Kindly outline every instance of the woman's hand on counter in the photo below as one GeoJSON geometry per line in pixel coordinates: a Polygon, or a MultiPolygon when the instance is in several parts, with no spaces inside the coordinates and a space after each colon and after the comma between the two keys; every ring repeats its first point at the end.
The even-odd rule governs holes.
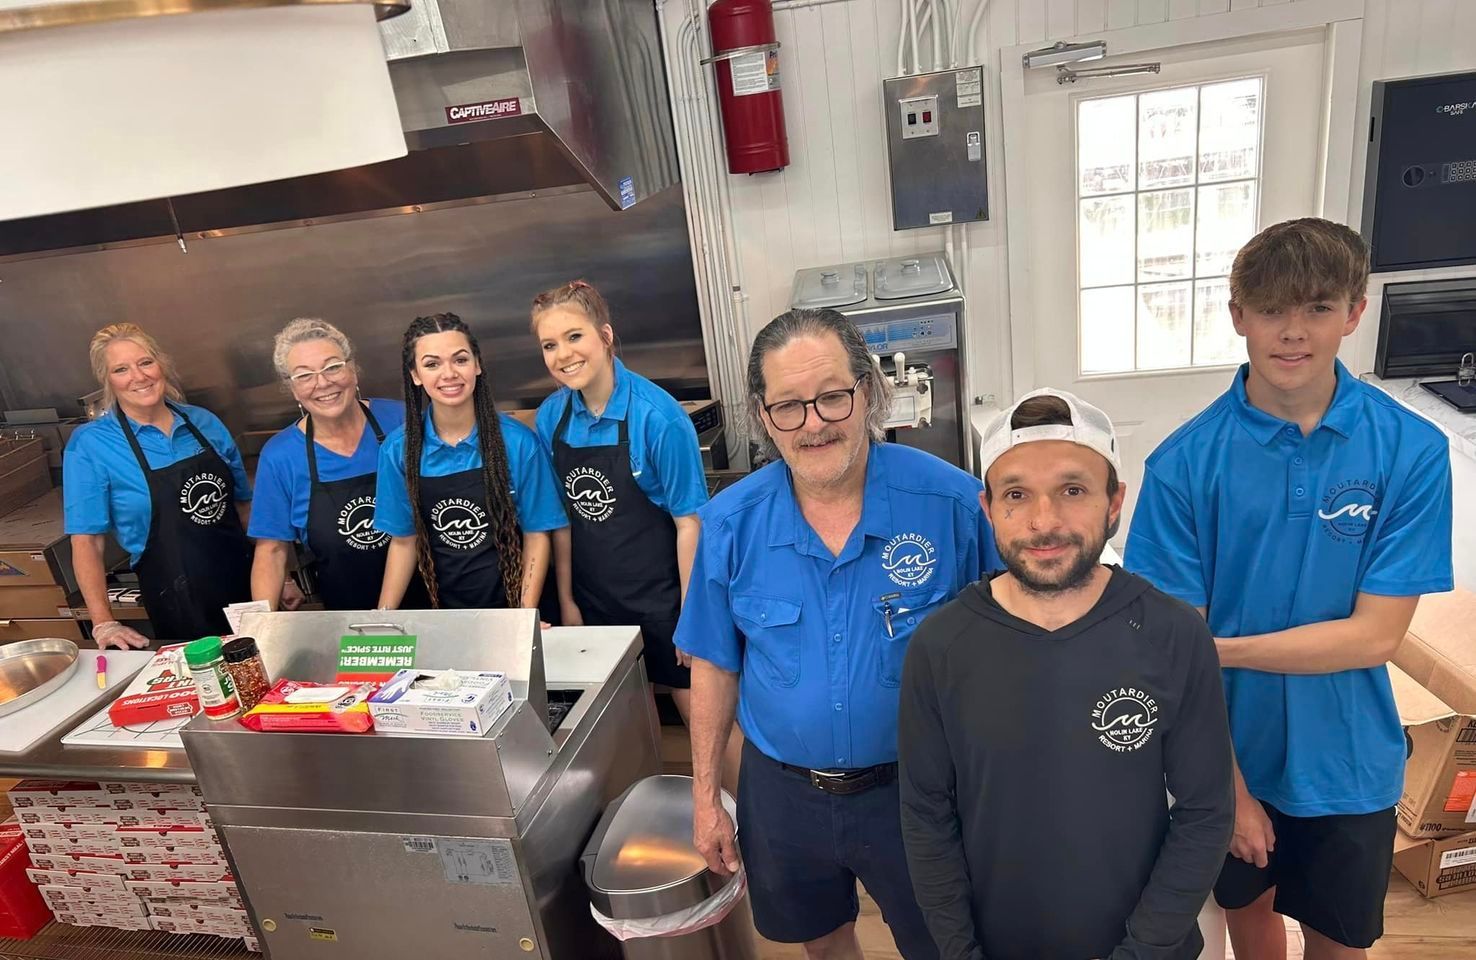
{"type": "Polygon", "coordinates": [[[121,649],[142,649],[147,647],[151,641],[135,630],[117,621],[113,620],[93,625],[93,637],[99,649],[114,647],[121,649]]]}

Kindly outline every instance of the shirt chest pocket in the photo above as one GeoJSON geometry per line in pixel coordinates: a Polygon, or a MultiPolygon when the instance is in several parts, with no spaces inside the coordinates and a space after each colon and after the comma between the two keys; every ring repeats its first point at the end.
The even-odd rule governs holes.
{"type": "Polygon", "coordinates": [[[886,595],[874,601],[876,627],[879,634],[880,663],[879,677],[882,684],[893,688],[900,685],[907,644],[919,624],[946,601],[948,594],[944,589],[925,589],[886,595]]]}
{"type": "Polygon", "coordinates": [[[801,653],[801,633],[800,616],[802,605],[798,600],[759,594],[736,594],[733,599],[733,610],[736,622],[746,639],[744,669],[753,669],[771,683],[786,687],[795,685],[799,681],[801,653]]]}

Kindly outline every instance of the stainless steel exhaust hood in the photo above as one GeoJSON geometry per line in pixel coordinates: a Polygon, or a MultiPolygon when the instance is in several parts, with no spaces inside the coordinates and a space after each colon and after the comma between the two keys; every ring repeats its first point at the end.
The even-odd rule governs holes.
{"type": "Polygon", "coordinates": [[[655,8],[649,0],[416,0],[408,13],[380,24],[406,137],[412,150],[536,133],[549,137],[580,174],[615,209],[623,209],[678,182],[678,172],[655,8]]]}

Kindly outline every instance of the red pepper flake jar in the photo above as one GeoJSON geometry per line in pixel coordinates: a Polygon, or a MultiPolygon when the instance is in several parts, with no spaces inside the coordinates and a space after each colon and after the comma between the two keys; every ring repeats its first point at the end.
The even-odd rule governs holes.
{"type": "Polygon", "coordinates": [[[243,712],[257,705],[270,688],[271,684],[253,637],[238,637],[226,643],[223,648],[224,666],[232,678],[243,712]]]}

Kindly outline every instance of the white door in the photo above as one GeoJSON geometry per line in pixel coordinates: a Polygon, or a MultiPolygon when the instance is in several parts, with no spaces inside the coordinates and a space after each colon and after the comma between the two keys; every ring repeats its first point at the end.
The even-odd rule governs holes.
{"type": "MultiPolygon", "coordinates": [[[[1320,140],[1324,133],[1326,30],[1312,30],[1141,51],[1079,66],[1114,66],[1125,62],[1160,61],[1161,73],[1059,84],[1053,69],[1024,70],[1023,128],[1008,132],[1024,139],[1011,154],[1025,165],[1010,224],[1026,220],[1027,283],[1012,292],[1017,394],[1042,385],[1068,389],[1104,409],[1118,425],[1129,497],[1117,544],[1124,540],[1144,460],[1167,435],[1226,389],[1245,352],[1229,318],[1227,274],[1235,251],[1261,227],[1284,219],[1318,214],[1320,140]]],[[[1021,165],[1007,163],[1006,179],[1014,180],[1021,165]]]]}

